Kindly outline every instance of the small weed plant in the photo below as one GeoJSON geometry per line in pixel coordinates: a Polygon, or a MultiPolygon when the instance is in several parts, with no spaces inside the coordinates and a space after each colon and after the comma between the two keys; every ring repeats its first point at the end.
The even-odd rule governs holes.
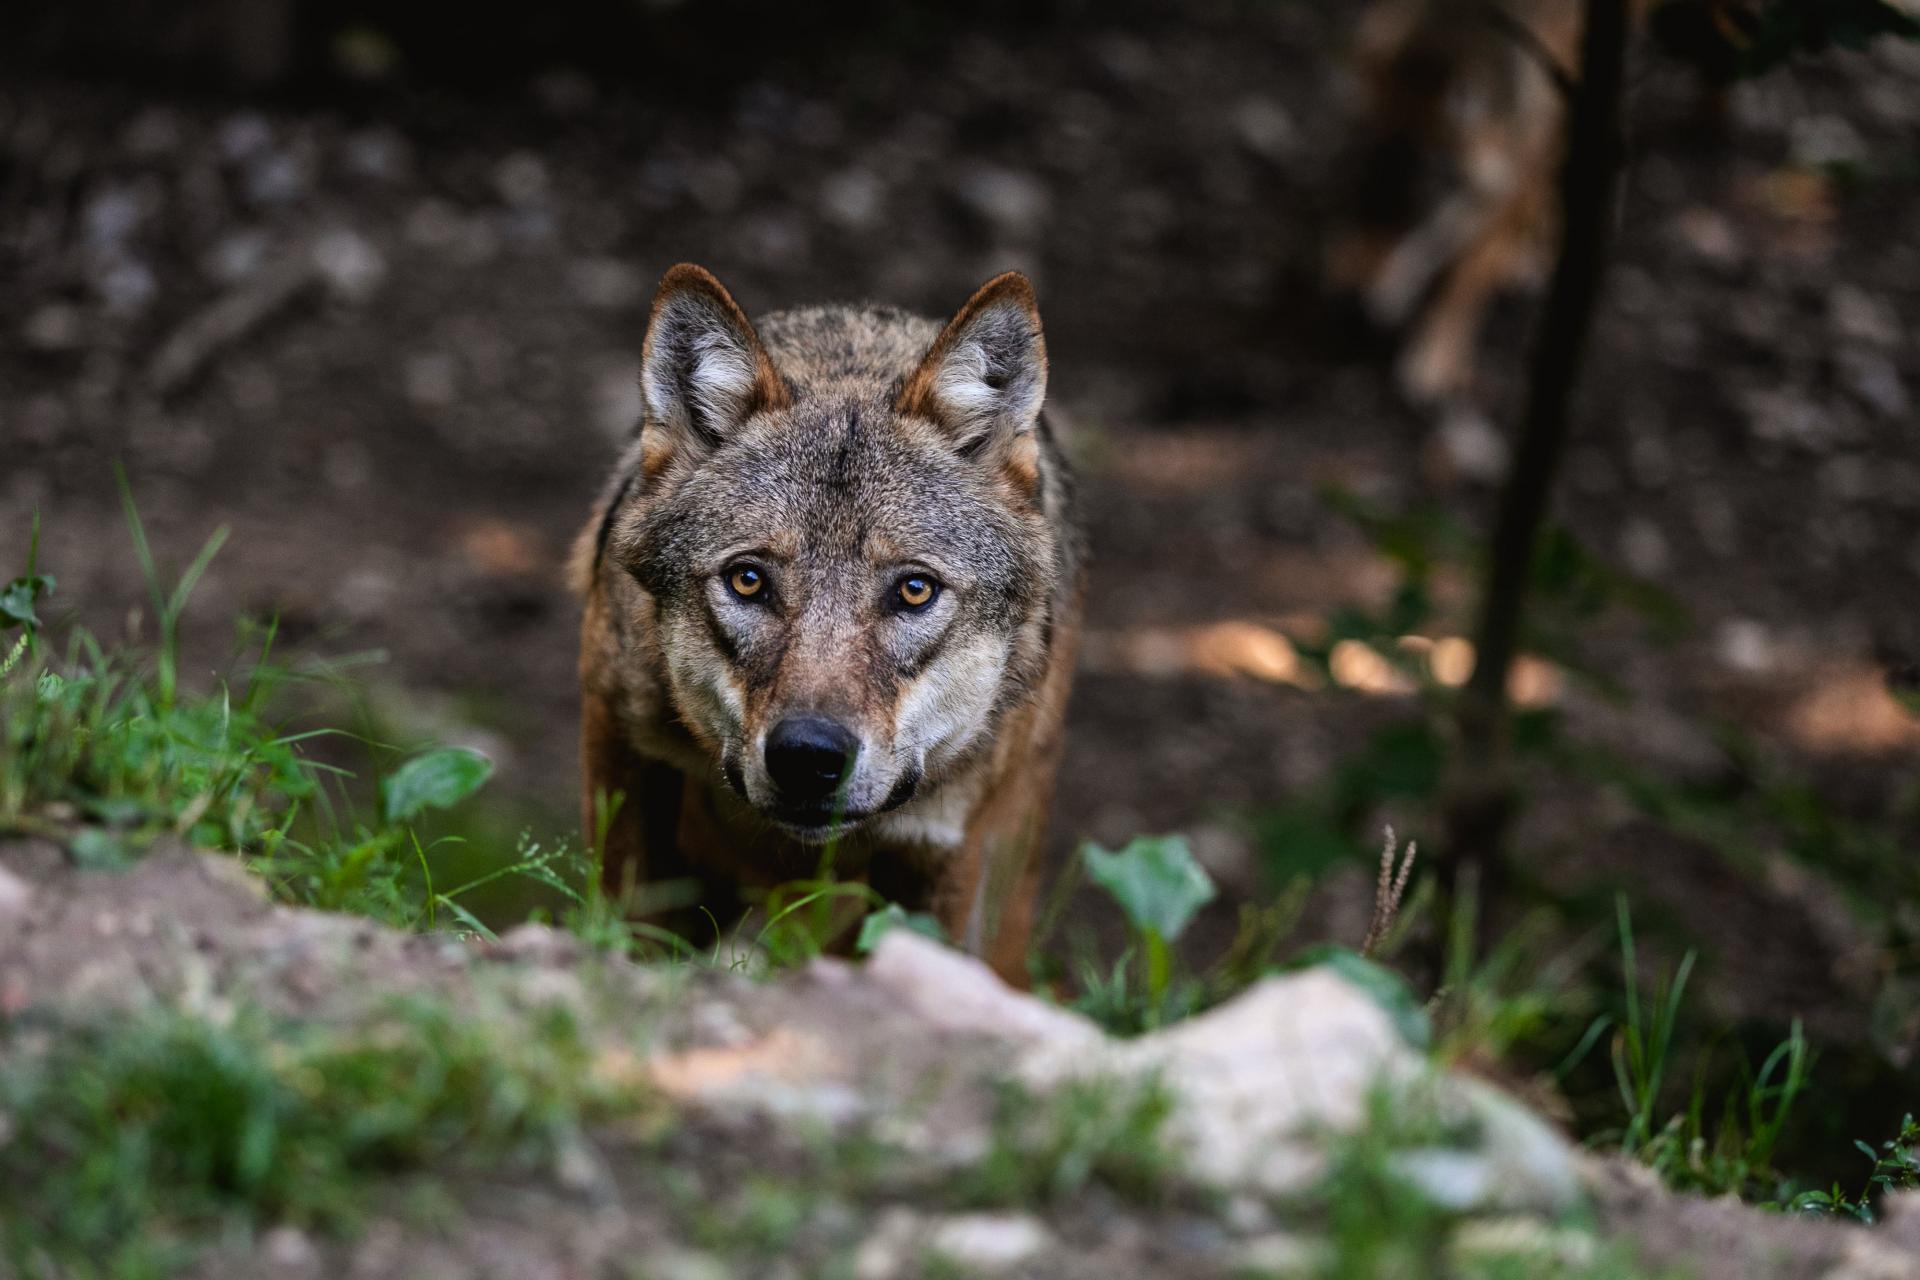
{"type": "Polygon", "coordinates": [[[20,1274],[39,1274],[27,1262],[57,1258],[68,1268],[56,1274],[138,1277],[168,1274],[190,1242],[271,1220],[335,1229],[355,1222],[372,1189],[396,1177],[429,1170],[550,1164],[584,1141],[582,1125],[592,1115],[636,1102],[593,1070],[589,1043],[567,1012],[462,1009],[415,997],[350,1027],[277,1022],[255,1009],[166,1010],[57,1028],[15,1028],[0,1045],[0,1113],[7,1127],[0,1155],[0,1247],[20,1274]]]}

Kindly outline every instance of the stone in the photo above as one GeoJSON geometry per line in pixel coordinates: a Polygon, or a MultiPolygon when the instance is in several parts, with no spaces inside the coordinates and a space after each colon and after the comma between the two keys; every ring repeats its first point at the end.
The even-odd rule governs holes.
{"type": "Polygon", "coordinates": [[[1364,1122],[1374,1089],[1418,1071],[1423,1061],[1400,1038],[1385,1010],[1349,983],[1324,969],[1266,979],[1223,1006],[1132,1042],[1110,1042],[1102,1053],[1085,1045],[1053,1046],[1029,1060],[1022,1074],[1043,1088],[1078,1079],[1157,1081],[1174,1099],[1167,1132],[1195,1179],[1218,1188],[1248,1187],[1270,1194],[1298,1193],[1316,1181],[1325,1165],[1313,1136],[1354,1131],[1364,1122]]]}
{"type": "Polygon", "coordinates": [[[10,931],[18,927],[27,917],[35,891],[27,882],[4,867],[0,867],[0,930],[10,931]]]}
{"type": "Polygon", "coordinates": [[[367,301],[377,290],[386,273],[386,262],[383,254],[369,239],[350,229],[337,227],[321,234],[315,241],[312,252],[315,267],[332,292],[344,300],[357,303],[367,301]]]}
{"type": "Polygon", "coordinates": [[[928,1251],[971,1274],[992,1275],[1009,1271],[1035,1258],[1049,1247],[1054,1237],[1044,1224],[1030,1215],[1004,1212],[960,1215],[943,1220],[932,1229],[928,1242],[928,1251]]]}
{"type": "Polygon", "coordinates": [[[1107,1038],[1091,1020],[1010,989],[981,961],[906,929],[893,929],[881,937],[866,967],[870,980],[908,1005],[934,1027],[949,1031],[991,1034],[1010,1040],[1060,1049],[1070,1054],[1102,1045],[1107,1038]]]}

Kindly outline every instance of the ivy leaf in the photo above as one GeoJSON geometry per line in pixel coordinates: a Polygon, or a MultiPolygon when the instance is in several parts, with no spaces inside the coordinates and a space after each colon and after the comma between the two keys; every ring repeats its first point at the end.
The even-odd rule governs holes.
{"type": "Polygon", "coordinates": [[[383,813],[388,823],[404,822],[427,809],[448,809],[474,793],[487,781],[493,770],[493,763],[479,752],[466,748],[439,748],[414,757],[385,779],[381,787],[383,813]]]}
{"type": "Polygon", "coordinates": [[[1200,907],[1213,899],[1218,890],[1193,856],[1183,835],[1137,837],[1116,854],[1091,843],[1082,847],[1082,860],[1090,878],[1113,897],[1134,927],[1171,943],[1182,933],[1200,907]]]}

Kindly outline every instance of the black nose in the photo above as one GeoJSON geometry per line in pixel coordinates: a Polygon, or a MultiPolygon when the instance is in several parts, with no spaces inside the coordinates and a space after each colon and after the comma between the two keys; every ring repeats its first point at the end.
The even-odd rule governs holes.
{"type": "Polygon", "coordinates": [[[765,766],[783,802],[816,805],[832,797],[851,769],[860,744],[853,734],[835,721],[817,716],[795,716],[782,720],[771,730],[765,745],[765,766]]]}

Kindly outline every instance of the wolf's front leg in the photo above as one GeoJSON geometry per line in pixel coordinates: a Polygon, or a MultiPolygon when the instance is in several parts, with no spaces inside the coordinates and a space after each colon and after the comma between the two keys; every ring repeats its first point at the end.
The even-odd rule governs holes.
{"type": "Polygon", "coordinates": [[[581,731],[582,837],[597,847],[603,891],[615,902],[632,904],[644,886],[662,873],[658,863],[672,859],[671,844],[677,827],[684,781],[679,771],[641,756],[628,742],[613,708],[604,697],[590,693],[583,698],[581,731]]]}

